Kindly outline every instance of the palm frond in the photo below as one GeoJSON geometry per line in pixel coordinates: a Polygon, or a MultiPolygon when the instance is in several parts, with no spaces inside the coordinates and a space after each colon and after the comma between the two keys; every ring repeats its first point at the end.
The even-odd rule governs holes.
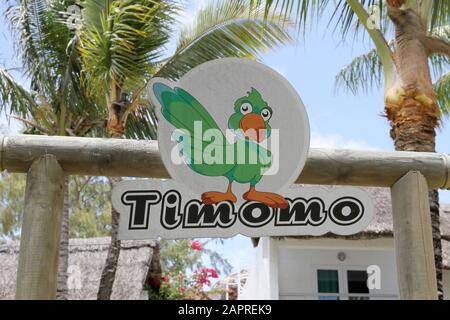
{"type": "MultiPolygon", "coordinates": [[[[182,28],[175,53],[170,57],[160,62],[158,70],[154,73],[153,77],[163,77],[175,80],[179,78],[194,67],[208,61],[223,57],[244,57],[257,58],[260,53],[292,40],[289,32],[292,22],[288,21],[277,16],[273,16],[268,19],[268,23],[264,23],[264,11],[255,9],[251,10],[248,1],[232,1],[218,1],[212,2],[206,7],[200,10],[196,16],[193,24],[182,28]]],[[[150,138],[155,139],[157,132],[157,119],[153,108],[144,95],[141,100],[147,102],[140,105],[138,109],[130,114],[127,124],[126,136],[130,138],[150,138]]]]}
{"type": "Polygon", "coordinates": [[[374,49],[366,53],[361,55],[353,59],[351,63],[343,68],[335,77],[336,89],[343,88],[350,91],[354,94],[356,94],[361,91],[365,93],[374,88],[380,88],[383,83],[383,67],[380,58],[376,49],[374,49]]]}
{"type": "Polygon", "coordinates": [[[150,101],[149,93],[145,85],[137,92],[135,92],[131,107],[128,111],[129,112],[126,123],[125,137],[131,139],[146,139],[157,140],[157,128],[158,122],[155,110],[150,101]]]}
{"type": "Polygon", "coordinates": [[[448,42],[450,41],[450,24],[447,25],[436,27],[430,30],[430,34],[433,36],[448,42]]]}
{"type": "Polygon", "coordinates": [[[138,110],[130,114],[128,118],[127,125],[127,129],[125,133],[125,136],[130,139],[146,139],[157,140],[157,117],[155,111],[146,107],[140,106],[138,110]]]}
{"type": "Polygon", "coordinates": [[[450,1],[446,0],[433,0],[434,4],[433,4],[431,21],[430,22],[430,29],[441,28],[439,27],[447,26],[447,28],[450,24],[450,1]]]}
{"type": "MultiPolygon", "coordinates": [[[[336,0],[332,1],[326,0],[276,0],[278,1],[268,0],[264,1],[260,0],[251,0],[251,5],[255,7],[264,7],[267,17],[270,10],[280,10],[285,17],[290,17],[294,16],[299,27],[306,31],[307,22],[312,22],[315,17],[320,17],[327,6],[332,6],[333,13],[328,25],[334,25],[334,30],[342,35],[345,40],[350,33],[356,38],[362,31],[365,35],[363,24],[365,21],[361,22],[351,7],[348,0],[336,0]]],[[[428,22],[428,26],[429,30],[450,25],[450,1],[446,0],[429,0],[433,2],[431,9],[431,16],[428,22]]],[[[358,0],[358,3],[367,10],[369,8],[373,6],[378,8],[380,25],[380,30],[383,34],[387,34],[392,28],[392,24],[386,13],[386,2],[383,0],[358,0]]]]}
{"type": "MultiPolygon", "coordinates": [[[[42,124],[53,134],[58,134],[54,130],[55,125],[60,127],[60,134],[64,133],[65,127],[70,128],[72,123],[67,123],[78,117],[93,117],[101,112],[99,105],[88,96],[80,80],[81,68],[81,62],[77,46],[78,39],[61,18],[61,12],[65,11],[69,5],[75,4],[77,0],[44,1],[38,0],[10,1],[6,16],[10,22],[13,33],[19,39],[16,50],[21,57],[26,75],[30,80],[32,90],[38,98],[37,103],[40,107],[49,106],[58,118],[52,120],[51,129],[48,124],[42,124]]],[[[38,116],[36,106],[33,109],[35,113],[29,113],[27,118],[38,116]]],[[[39,119],[33,119],[36,123],[39,119]]]]}
{"type": "Polygon", "coordinates": [[[94,30],[101,30],[103,27],[102,23],[105,18],[109,16],[111,3],[114,0],[87,0],[79,2],[83,9],[83,18],[84,24],[88,23],[90,27],[94,30]]]}
{"type": "Polygon", "coordinates": [[[143,79],[148,78],[154,73],[154,63],[163,53],[164,46],[168,41],[172,25],[174,21],[173,17],[176,7],[173,1],[135,0],[112,1],[98,0],[89,0],[84,3],[83,23],[80,32],[80,50],[84,67],[84,78],[88,80],[90,89],[93,94],[104,96],[108,92],[110,84],[114,81],[120,88],[130,91],[143,85],[143,79]]]}
{"type": "Polygon", "coordinates": [[[270,18],[274,19],[277,16],[285,20],[288,19],[293,19],[298,28],[304,32],[306,31],[306,25],[311,24],[315,17],[316,18],[320,17],[328,4],[329,4],[329,0],[284,0],[280,1],[266,0],[267,1],[259,0],[250,0],[250,12],[263,8],[264,13],[263,14],[264,19],[270,18]]]}
{"type": "Polygon", "coordinates": [[[48,97],[55,95],[55,90],[54,81],[50,81],[55,75],[51,67],[57,67],[53,64],[59,60],[55,56],[54,47],[58,46],[59,41],[54,41],[56,35],[60,36],[59,32],[52,32],[52,12],[47,1],[43,0],[31,0],[25,1],[14,1],[14,4],[9,3],[5,15],[10,24],[12,30],[19,40],[16,46],[16,50],[21,56],[26,74],[30,78],[31,86],[34,91],[38,91],[48,97]]]}
{"type": "MultiPolygon", "coordinates": [[[[329,22],[329,24],[335,23],[334,30],[342,34],[342,39],[346,39],[351,33],[355,40],[362,34],[365,35],[366,31],[364,26],[367,21],[361,21],[350,5],[348,0],[339,0],[335,8],[332,16],[329,22]]],[[[378,8],[379,16],[379,30],[382,34],[386,34],[390,29],[390,21],[386,13],[386,8],[384,0],[359,0],[360,5],[367,11],[370,7],[378,8]]]]}
{"type": "Polygon", "coordinates": [[[391,49],[386,40],[385,35],[388,29],[388,19],[386,13],[386,9],[382,0],[338,0],[332,1],[326,0],[320,1],[296,0],[278,0],[276,1],[253,1],[253,5],[258,6],[263,6],[265,11],[265,16],[268,16],[267,11],[281,9],[284,17],[291,17],[295,9],[295,18],[299,23],[299,31],[303,28],[303,34],[306,30],[307,21],[312,23],[314,18],[320,18],[326,10],[327,7],[331,8],[332,12],[329,22],[329,26],[334,24],[334,31],[339,33],[344,41],[351,32],[355,41],[360,33],[364,36],[369,35],[373,42],[376,48],[385,73],[384,77],[387,82],[392,82],[394,71],[393,54],[391,49]],[[379,14],[379,28],[373,28],[369,25],[370,9],[372,7],[379,9],[372,14],[379,14]]]}
{"type": "MultiPolygon", "coordinates": [[[[439,78],[447,71],[450,64],[450,60],[448,56],[439,54],[434,54],[430,57],[431,63],[431,67],[435,78],[439,78]]],[[[450,43],[450,25],[444,25],[446,26],[436,27],[430,32],[432,36],[448,43],[450,43]]]]}
{"type": "Polygon", "coordinates": [[[443,55],[435,54],[431,56],[430,57],[431,71],[432,71],[434,79],[436,79],[442,76],[448,69],[450,65],[450,60],[447,56],[443,55]]]}
{"type": "MultiPolygon", "coordinates": [[[[365,30],[364,25],[367,21],[361,21],[350,5],[349,1],[343,0],[283,0],[271,1],[253,0],[251,2],[254,7],[263,7],[265,11],[265,16],[270,16],[269,11],[279,11],[283,17],[292,18],[298,25],[299,30],[303,31],[303,33],[307,30],[307,26],[312,24],[314,20],[321,17],[328,7],[331,9],[332,13],[328,23],[329,26],[333,25],[334,32],[340,33],[344,40],[351,33],[355,39],[361,33],[365,34],[365,30]]],[[[389,29],[389,20],[385,13],[386,9],[383,0],[359,0],[357,3],[367,11],[371,7],[377,7],[379,13],[380,31],[385,34],[389,29]]]]}
{"type": "Polygon", "coordinates": [[[168,60],[163,63],[155,75],[172,79],[177,79],[194,67],[207,61],[227,57],[242,57],[257,58],[261,53],[285,43],[293,41],[288,28],[293,24],[279,16],[272,15],[264,22],[264,11],[259,9],[251,9],[248,1],[236,0],[229,1],[213,1],[198,13],[192,25],[184,27],[181,31],[176,51],[168,60]]]}
{"type": "Polygon", "coordinates": [[[449,96],[450,88],[450,72],[448,72],[448,73],[444,75],[437,81],[435,85],[435,89],[437,96],[437,101],[439,108],[440,106],[441,112],[445,115],[449,115],[450,113],[450,94],[449,96]]]}
{"type": "Polygon", "coordinates": [[[0,112],[5,111],[9,108],[7,112],[17,114],[23,116],[27,115],[32,107],[37,105],[31,93],[26,89],[17,81],[14,79],[7,69],[0,67],[0,112]]]}
{"type": "MultiPolygon", "coordinates": [[[[365,93],[375,88],[380,88],[383,83],[383,66],[380,60],[377,50],[374,49],[353,59],[351,63],[344,67],[336,76],[336,88],[338,89],[342,88],[348,90],[354,94],[361,92],[365,93]]],[[[440,78],[447,71],[450,64],[449,58],[444,55],[432,55],[430,58],[430,64],[434,79],[440,78]]],[[[394,40],[390,40],[388,44],[393,50],[394,44],[394,40]]]]}

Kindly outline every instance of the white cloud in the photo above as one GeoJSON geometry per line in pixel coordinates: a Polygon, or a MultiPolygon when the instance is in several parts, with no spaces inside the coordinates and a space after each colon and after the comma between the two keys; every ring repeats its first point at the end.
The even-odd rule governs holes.
{"type": "Polygon", "coordinates": [[[355,139],[346,139],[338,134],[323,135],[317,132],[312,131],[311,136],[311,147],[316,148],[341,149],[364,150],[380,150],[380,148],[372,145],[363,140],[355,139]]]}

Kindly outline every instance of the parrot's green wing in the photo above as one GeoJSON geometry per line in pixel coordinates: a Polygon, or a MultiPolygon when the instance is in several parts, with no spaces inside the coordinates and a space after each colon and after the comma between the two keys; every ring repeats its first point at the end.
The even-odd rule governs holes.
{"type": "Polygon", "coordinates": [[[223,176],[235,166],[234,163],[227,163],[226,158],[227,150],[233,150],[215,121],[203,106],[190,94],[186,91],[178,87],[172,88],[162,83],[157,82],[153,86],[153,91],[161,106],[161,112],[165,119],[175,127],[180,130],[175,137],[177,141],[180,152],[185,161],[195,172],[207,176],[223,176]],[[208,130],[214,130],[213,141],[204,141],[202,136],[208,130]],[[201,133],[195,132],[195,125],[197,125],[197,131],[201,124],[201,133]]]}

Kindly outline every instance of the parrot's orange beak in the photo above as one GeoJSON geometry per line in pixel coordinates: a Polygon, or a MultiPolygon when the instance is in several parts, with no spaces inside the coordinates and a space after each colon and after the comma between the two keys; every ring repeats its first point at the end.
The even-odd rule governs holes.
{"type": "Polygon", "coordinates": [[[263,118],[258,114],[254,113],[251,113],[244,115],[240,122],[240,129],[244,132],[244,136],[259,143],[265,139],[266,135],[266,126],[263,118]]]}

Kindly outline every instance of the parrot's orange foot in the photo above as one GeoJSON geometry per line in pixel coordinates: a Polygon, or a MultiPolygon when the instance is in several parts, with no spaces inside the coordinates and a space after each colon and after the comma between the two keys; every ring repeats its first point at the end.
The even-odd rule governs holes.
{"type": "Polygon", "coordinates": [[[231,192],[224,192],[226,193],[218,192],[207,192],[202,194],[201,198],[203,203],[207,205],[216,204],[221,202],[230,201],[233,203],[237,203],[237,199],[235,195],[231,192]]]}
{"type": "Polygon", "coordinates": [[[263,203],[268,206],[274,208],[279,208],[284,209],[288,208],[289,204],[287,200],[283,197],[275,193],[265,192],[261,192],[257,191],[252,187],[250,190],[243,195],[243,198],[248,201],[255,201],[263,203]]]}

